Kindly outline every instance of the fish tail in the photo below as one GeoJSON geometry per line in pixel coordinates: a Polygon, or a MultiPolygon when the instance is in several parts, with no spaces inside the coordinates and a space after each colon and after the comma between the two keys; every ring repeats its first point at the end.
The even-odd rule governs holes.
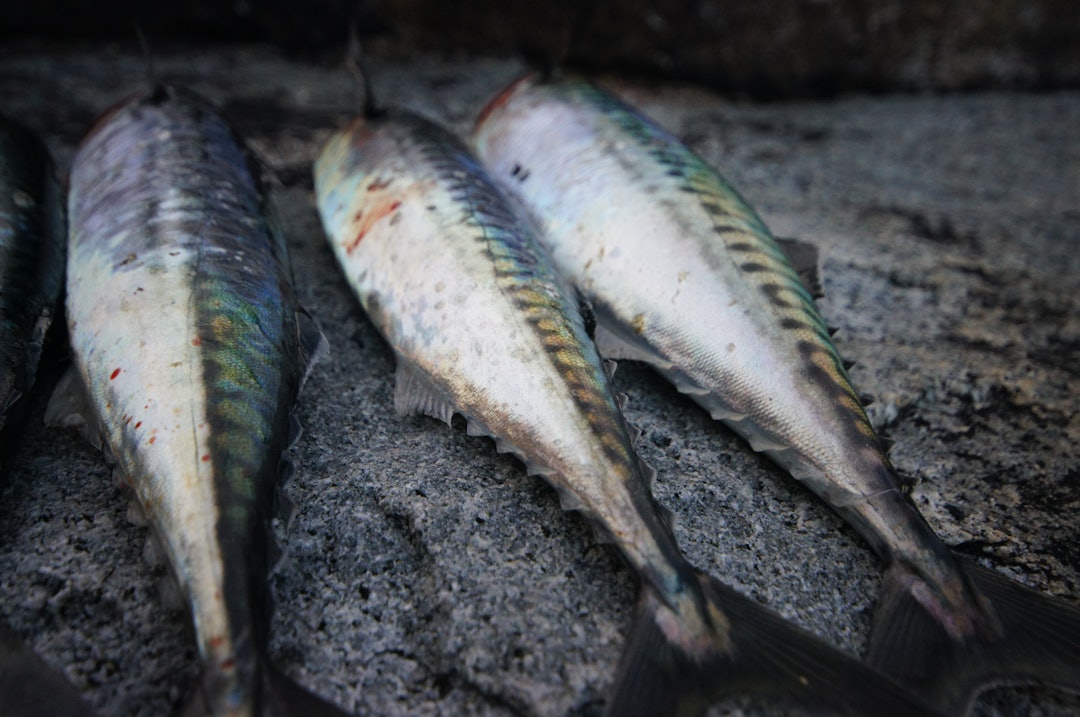
{"type": "Polygon", "coordinates": [[[347,713],[304,688],[263,659],[259,667],[259,675],[257,679],[257,692],[253,697],[255,705],[253,710],[249,702],[246,708],[211,707],[206,697],[216,691],[208,684],[214,677],[204,674],[203,680],[189,696],[181,713],[183,717],[207,717],[223,714],[254,714],[260,717],[347,717],[347,713]]]}
{"type": "Polygon", "coordinates": [[[712,578],[700,574],[699,579],[711,614],[719,615],[709,635],[694,634],[682,626],[652,588],[644,587],[637,607],[634,629],[625,649],[607,714],[613,717],[691,716],[703,714],[712,703],[727,695],[757,694],[784,700],[785,704],[805,708],[808,714],[918,716],[935,715],[934,710],[884,676],[712,578]]]}
{"type": "Polygon", "coordinates": [[[259,714],[266,717],[346,717],[347,713],[305,689],[278,670],[268,664],[264,664],[261,673],[262,684],[260,701],[262,710],[259,714]]]}
{"type": "Polygon", "coordinates": [[[93,713],[73,685],[69,683],[61,672],[52,668],[26,645],[15,633],[5,626],[0,625],[0,713],[8,717],[35,717],[40,714],[58,717],[90,717],[93,713]]]}
{"type": "Polygon", "coordinates": [[[926,608],[927,585],[908,568],[894,564],[886,573],[872,631],[868,662],[918,694],[947,715],[965,715],[980,690],[1001,684],[1044,683],[1075,691],[1080,690],[1080,607],[1032,590],[999,573],[958,557],[957,562],[980,606],[973,630],[957,631],[926,608]]]}

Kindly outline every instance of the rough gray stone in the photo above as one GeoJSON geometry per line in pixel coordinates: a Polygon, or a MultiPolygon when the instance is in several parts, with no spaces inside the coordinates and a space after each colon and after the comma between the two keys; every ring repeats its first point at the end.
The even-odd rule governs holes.
{"type": "MultiPolygon", "coordinates": [[[[608,85],[665,124],[725,173],[780,236],[797,236],[820,246],[826,298],[821,303],[860,390],[876,398],[873,420],[896,445],[892,456],[930,522],[952,546],[1038,589],[1076,601],[1080,587],[1080,405],[1080,251],[1080,93],[881,97],[764,105],[739,103],[690,87],[648,87],[611,80],[608,85]]],[[[297,503],[294,520],[277,528],[287,558],[273,580],[278,601],[272,652],[285,671],[355,714],[381,715],[599,715],[628,627],[635,592],[632,577],[578,516],[561,512],[554,492],[487,441],[424,418],[398,419],[392,412],[392,357],[338,274],[314,210],[309,164],[323,141],[358,108],[358,90],[340,67],[304,64],[249,47],[162,55],[154,59],[159,76],[186,83],[220,103],[281,180],[276,196],[294,257],[299,295],[327,332],[332,355],[315,369],[296,409],[306,431],[293,453],[298,471],[285,491],[297,503]]],[[[171,714],[197,675],[194,652],[183,613],[164,604],[158,586],[170,576],[143,560],[146,529],[127,520],[128,495],[112,479],[100,455],[73,433],[41,428],[42,409],[61,362],[54,354],[46,368],[9,482],[0,495],[0,616],[75,683],[103,716],[171,714]]],[[[881,569],[864,543],[813,497],[650,372],[627,363],[615,375],[630,420],[643,430],[639,451],[658,471],[655,494],[678,518],[678,539],[692,562],[846,650],[864,651],[881,569]]],[[[81,51],[14,50],[0,57],[0,107],[43,133],[63,167],[94,116],[144,82],[143,60],[102,47],[81,51]]],[[[387,102],[407,105],[464,132],[484,101],[521,70],[513,62],[416,60],[372,63],[387,102]]],[[[1056,690],[991,690],[979,702],[977,715],[1080,715],[1080,699],[1056,690]]],[[[715,714],[776,714],[774,705],[731,699],[715,714]]]]}

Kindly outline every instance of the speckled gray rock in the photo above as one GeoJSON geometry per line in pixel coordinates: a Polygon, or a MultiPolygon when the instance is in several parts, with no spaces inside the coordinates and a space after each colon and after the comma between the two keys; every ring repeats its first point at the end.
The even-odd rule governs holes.
{"type": "Polygon", "coordinates": [[[343,47],[349,18],[356,19],[367,43],[404,58],[420,51],[515,56],[523,53],[580,69],[643,73],[668,80],[687,80],[759,97],[805,97],[824,92],[912,89],[1057,89],[1080,87],[1080,15],[1074,0],[758,0],[751,2],[644,0],[471,0],[467,6],[435,0],[308,0],[301,10],[286,0],[223,2],[210,0],[134,5],[128,0],[53,0],[47,3],[10,3],[0,29],[0,41],[17,38],[75,39],[134,43],[132,21],[137,20],[155,46],[168,42],[261,42],[308,53],[343,47]]]}
{"type": "MultiPolygon", "coordinates": [[[[741,105],[693,88],[644,88],[615,81],[607,84],[675,131],[728,176],[779,235],[800,237],[820,246],[826,296],[822,305],[860,390],[876,398],[873,420],[896,444],[892,456],[931,523],[952,546],[1038,589],[1076,601],[1080,592],[1080,363],[1080,94],[851,98],[825,103],[741,105]]],[[[628,626],[635,591],[630,574],[577,516],[561,512],[555,493],[486,441],[425,418],[396,419],[392,410],[392,357],[339,276],[315,214],[308,166],[321,143],[358,105],[358,91],[340,67],[298,64],[257,48],[158,56],[159,75],[189,84],[220,103],[281,180],[276,196],[295,261],[299,294],[326,331],[332,353],[313,373],[296,409],[306,431],[293,453],[298,472],[285,490],[297,505],[292,522],[277,527],[287,557],[273,581],[278,599],[272,653],[288,674],[359,715],[599,715],[628,626]]],[[[0,616],[52,664],[62,668],[103,716],[171,714],[195,676],[195,659],[182,611],[164,603],[157,584],[169,576],[143,559],[146,530],[126,520],[128,495],[112,481],[101,456],[73,433],[40,427],[43,406],[63,356],[48,363],[12,473],[0,497],[0,616]]],[[[823,505],[646,369],[625,363],[615,376],[631,421],[644,430],[639,451],[658,471],[655,493],[678,517],[679,541],[692,562],[849,651],[864,651],[881,569],[866,546],[823,505]]],[[[0,101],[6,112],[42,132],[63,167],[92,118],[143,82],[143,60],[102,49],[74,53],[10,52],[0,59],[0,101]]],[[[387,102],[404,104],[464,132],[482,103],[522,68],[502,61],[416,61],[372,67],[387,102]]],[[[1032,687],[988,691],[975,712],[980,715],[1080,715],[1080,697],[1032,687]]],[[[716,714],[775,714],[772,705],[732,699],[716,714]]]]}

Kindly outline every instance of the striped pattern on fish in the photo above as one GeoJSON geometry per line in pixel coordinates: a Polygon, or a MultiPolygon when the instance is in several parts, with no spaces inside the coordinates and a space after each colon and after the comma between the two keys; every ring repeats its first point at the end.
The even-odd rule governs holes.
{"type": "Polygon", "coordinates": [[[454,411],[466,416],[470,433],[493,436],[500,451],[511,451],[557,488],[565,508],[582,511],[603,536],[609,537],[641,580],[638,620],[626,648],[609,711],[613,714],[653,715],[700,714],[718,694],[743,691],[779,692],[856,715],[873,707],[896,714],[926,714],[926,708],[892,684],[688,565],[648,488],[648,472],[638,459],[600,359],[586,332],[575,294],[554,271],[529,222],[517,216],[460,141],[414,114],[393,112],[357,119],[327,142],[314,167],[317,205],[334,254],[370,318],[394,350],[397,360],[396,408],[402,413],[421,412],[449,421],[454,411]],[[838,684],[858,686],[837,693],[838,684]]]}
{"type": "MultiPolygon", "coordinates": [[[[398,409],[410,412],[420,400],[424,411],[447,420],[455,410],[520,456],[532,472],[548,476],[568,504],[581,508],[617,533],[643,532],[634,522],[653,515],[642,472],[597,354],[589,341],[570,289],[557,278],[524,225],[511,212],[463,146],[428,121],[402,113],[381,125],[376,136],[366,123],[338,134],[323,151],[316,166],[318,203],[335,253],[373,321],[396,351],[410,390],[397,392],[398,409]],[[609,486],[611,474],[619,475],[619,484],[609,486]]],[[[639,567],[672,548],[652,539],[631,561],[639,567]]]]}
{"type": "MultiPolygon", "coordinates": [[[[284,240],[273,219],[242,143],[208,102],[187,90],[160,86],[112,109],[83,140],[72,165],[67,311],[76,369],[87,391],[94,422],[162,544],[190,612],[204,669],[202,688],[189,705],[213,715],[285,714],[292,708],[266,685],[280,677],[261,662],[266,640],[270,502],[290,439],[292,404],[323,338],[297,307],[284,240]]],[[[302,706],[337,713],[308,696],[302,706]]],[[[53,419],[62,418],[62,399],[54,399],[53,419]]],[[[299,693],[299,688],[284,683],[277,690],[299,693]]]]}
{"type": "Polygon", "coordinates": [[[1009,679],[1043,679],[1080,689],[1080,610],[1029,590],[1017,599],[1018,587],[995,573],[961,563],[937,537],[901,489],[882,442],[876,436],[811,295],[760,218],[720,175],[670,134],[618,99],[581,80],[526,77],[504,90],[479,116],[473,138],[479,157],[542,226],[541,235],[559,267],[596,307],[601,353],[610,358],[633,358],[651,363],[685,393],[816,492],[861,533],[889,566],[884,597],[880,600],[870,660],[911,685],[947,712],[965,712],[979,686],[1009,679]]]}

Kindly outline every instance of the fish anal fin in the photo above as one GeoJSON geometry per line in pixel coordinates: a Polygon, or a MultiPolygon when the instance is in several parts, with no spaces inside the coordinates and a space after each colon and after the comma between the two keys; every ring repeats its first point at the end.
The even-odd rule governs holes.
{"type": "Polygon", "coordinates": [[[399,415],[427,415],[441,420],[450,425],[456,407],[423,373],[407,360],[398,355],[395,379],[394,408],[399,415]]]}
{"type": "Polygon", "coordinates": [[[912,689],[947,714],[965,714],[981,690],[1005,684],[1047,684],[1080,692],[1080,607],[1032,590],[999,573],[962,558],[956,558],[973,591],[985,603],[974,629],[959,635],[926,607],[928,586],[903,565],[892,565],[886,573],[872,628],[868,663],[912,689]]]}
{"type": "Polygon", "coordinates": [[[594,341],[598,352],[605,360],[634,360],[660,367],[667,367],[671,364],[649,348],[642,342],[631,341],[624,338],[617,330],[610,327],[608,322],[603,315],[598,315],[594,341]]]}
{"type": "Polygon", "coordinates": [[[126,514],[126,518],[129,523],[135,526],[142,527],[146,527],[150,524],[145,512],[135,496],[131,493],[131,497],[128,503],[126,514]]]}
{"type": "Polygon", "coordinates": [[[289,423],[285,443],[285,450],[289,450],[297,445],[303,433],[303,427],[299,420],[294,413],[290,413],[289,418],[289,423]]]}
{"type": "Polygon", "coordinates": [[[756,429],[750,421],[740,419],[733,422],[732,428],[745,437],[755,452],[762,452],[772,454],[778,453],[786,450],[790,447],[762,431],[756,429]]]}
{"type": "Polygon", "coordinates": [[[186,607],[185,601],[179,585],[172,571],[161,577],[157,582],[157,586],[159,598],[162,605],[165,610],[173,612],[183,612],[186,607]]]}
{"type": "Polygon", "coordinates": [[[152,567],[162,567],[166,565],[167,558],[165,550],[157,536],[154,530],[149,530],[146,534],[141,555],[145,563],[152,567]]]}
{"type": "Polygon", "coordinates": [[[571,512],[584,512],[585,506],[578,496],[568,489],[556,483],[552,483],[556,490],[560,502],[560,506],[564,511],[571,512]]]}
{"type": "Polygon", "coordinates": [[[728,695],[757,694],[804,707],[807,714],[887,715],[891,717],[936,715],[922,702],[880,674],[748,598],[702,574],[699,578],[706,599],[720,616],[706,635],[690,633],[650,588],[644,588],[637,607],[634,627],[625,649],[607,714],[655,717],[702,715],[712,703],[728,695]]]}
{"type": "Polygon", "coordinates": [[[818,268],[819,260],[819,253],[816,246],[802,240],[791,238],[776,238],[777,244],[792,265],[805,287],[815,299],[824,296],[818,268]]]}
{"type": "Polygon", "coordinates": [[[44,419],[46,426],[65,428],[75,428],[97,448],[101,448],[101,432],[98,427],[93,409],[82,378],[76,367],[72,364],[62,376],[55,387],[46,408],[44,419]]]}
{"type": "Polygon", "coordinates": [[[286,530],[290,527],[297,511],[296,503],[282,488],[280,485],[274,486],[272,504],[272,515],[283,523],[286,530]]]}
{"type": "Polygon", "coordinates": [[[298,341],[298,361],[300,365],[300,376],[299,387],[303,386],[317,362],[329,355],[329,343],[315,319],[304,310],[298,310],[296,314],[298,341]]]}

